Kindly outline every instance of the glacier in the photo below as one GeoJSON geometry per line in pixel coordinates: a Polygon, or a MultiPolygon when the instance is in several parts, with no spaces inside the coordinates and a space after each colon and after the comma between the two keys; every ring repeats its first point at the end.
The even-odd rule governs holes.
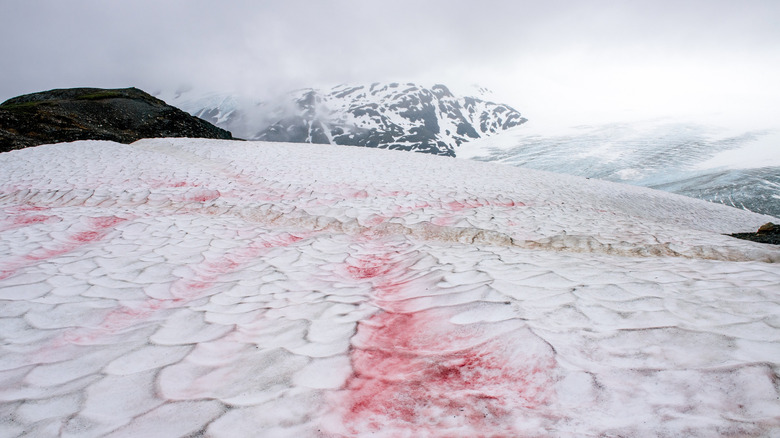
{"type": "Polygon", "coordinates": [[[780,428],[778,377],[780,365],[780,249],[724,235],[751,230],[776,218],[647,188],[496,164],[385,150],[324,145],[185,139],[148,139],[125,145],[100,140],[48,145],[0,154],[0,417],[0,435],[80,437],[253,437],[690,436],[775,436],[780,428]]]}
{"type": "Polygon", "coordinates": [[[532,121],[493,137],[478,139],[460,146],[455,154],[460,158],[499,162],[511,165],[626,183],[654,188],[764,214],[780,217],[780,136],[776,129],[730,126],[718,121],[693,121],[682,118],[659,118],[619,122],[570,125],[561,122],[536,124],[532,121]]]}

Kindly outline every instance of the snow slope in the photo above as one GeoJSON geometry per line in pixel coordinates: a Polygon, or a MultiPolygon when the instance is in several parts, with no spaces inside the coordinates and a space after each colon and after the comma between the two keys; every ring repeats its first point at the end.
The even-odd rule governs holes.
{"type": "Polygon", "coordinates": [[[432,436],[633,436],[777,436],[780,420],[777,382],[780,358],[780,249],[732,238],[722,234],[752,230],[773,218],[645,188],[493,164],[398,152],[336,146],[156,138],[127,145],[94,141],[42,146],[0,155],[0,386],[0,435],[81,437],[432,436]]]}
{"type": "Polygon", "coordinates": [[[574,126],[547,126],[533,122],[490,138],[483,138],[461,145],[456,153],[459,158],[470,158],[482,161],[497,161],[517,166],[622,182],[659,189],[752,211],[780,217],[780,132],[763,129],[726,129],[706,124],[670,119],[656,119],[604,124],[574,126]]]}

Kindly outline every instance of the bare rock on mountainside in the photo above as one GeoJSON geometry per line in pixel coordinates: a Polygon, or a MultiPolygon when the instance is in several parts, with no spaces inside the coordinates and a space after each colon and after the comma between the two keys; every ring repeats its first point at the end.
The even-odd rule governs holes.
{"type": "Polygon", "coordinates": [[[82,140],[109,140],[128,144],[143,138],[176,137],[223,139],[232,139],[231,133],[174,107],[136,88],[114,89],[83,88],[53,90],[14,97],[0,104],[0,152],[44,144],[82,140]]]}

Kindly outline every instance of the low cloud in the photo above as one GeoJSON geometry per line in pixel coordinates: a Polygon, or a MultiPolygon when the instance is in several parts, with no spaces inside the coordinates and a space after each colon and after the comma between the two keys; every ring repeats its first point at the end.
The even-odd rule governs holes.
{"type": "Polygon", "coordinates": [[[260,95],[291,88],[389,80],[449,83],[456,89],[461,84],[481,83],[495,90],[496,96],[518,107],[547,112],[554,108],[575,112],[623,107],[649,111],[675,106],[695,111],[722,104],[724,109],[744,101],[755,107],[779,100],[780,91],[774,83],[780,68],[780,29],[772,19],[780,15],[780,1],[636,1],[464,2],[426,1],[291,1],[285,2],[178,0],[165,1],[27,0],[0,3],[0,37],[5,42],[0,51],[4,63],[0,99],[51,88],[81,86],[115,87],[136,86],[151,92],[171,92],[184,87],[205,91],[229,91],[260,95]]]}

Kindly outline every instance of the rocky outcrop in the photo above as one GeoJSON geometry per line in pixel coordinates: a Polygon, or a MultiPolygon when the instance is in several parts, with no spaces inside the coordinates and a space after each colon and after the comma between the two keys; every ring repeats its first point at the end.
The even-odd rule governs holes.
{"type": "Polygon", "coordinates": [[[52,90],[15,97],[0,104],[0,152],[44,144],[85,140],[109,140],[128,144],[143,138],[170,137],[180,137],[232,139],[231,133],[174,107],[136,88],[117,89],[76,88],[52,90]]]}
{"type": "Polygon", "coordinates": [[[759,227],[756,233],[739,233],[731,234],[731,236],[741,239],[762,243],[780,245],[780,225],[770,222],[759,227]]]}

